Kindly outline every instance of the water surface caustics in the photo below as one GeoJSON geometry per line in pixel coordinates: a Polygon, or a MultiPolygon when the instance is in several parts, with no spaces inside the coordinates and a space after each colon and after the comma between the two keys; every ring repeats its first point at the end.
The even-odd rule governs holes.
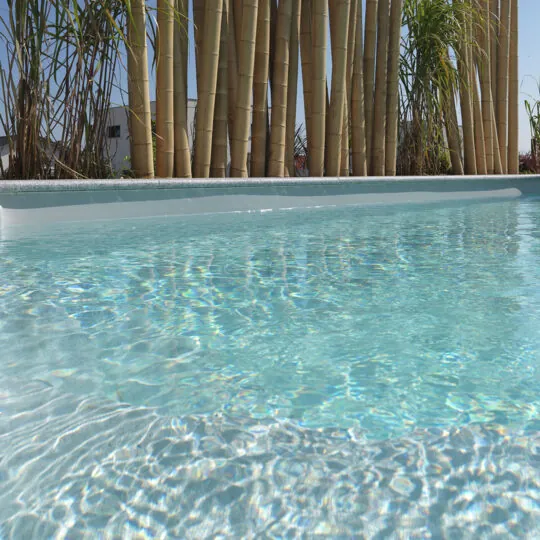
{"type": "Polygon", "coordinates": [[[356,208],[113,222],[65,226],[17,241],[0,243],[0,372],[4,404],[0,417],[0,481],[6,488],[0,516],[8,536],[40,538],[49,530],[85,534],[104,530],[124,537],[137,534],[197,537],[212,535],[357,534],[392,536],[398,530],[440,534],[534,534],[539,524],[538,409],[540,405],[540,201],[519,201],[366,209],[356,208]]]}

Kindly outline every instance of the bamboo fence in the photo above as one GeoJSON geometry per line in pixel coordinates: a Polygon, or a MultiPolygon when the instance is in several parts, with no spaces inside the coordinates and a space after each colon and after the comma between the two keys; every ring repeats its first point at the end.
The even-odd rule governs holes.
{"type": "MultiPolygon", "coordinates": [[[[131,119],[132,166],[137,177],[153,176],[155,158],[158,176],[201,177],[293,176],[297,174],[296,159],[302,157],[310,176],[364,175],[395,176],[401,138],[399,45],[405,32],[401,21],[405,0],[185,0],[158,2],[158,35],[156,157],[151,155],[150,97],[143,0],[133,1],[133,13],[128,36],[132,46],[128,64],[131,119]],[[196,52],[197,120],[192,148],[188,146],[187,86],[187,56],[192,49],[196,52]],[[305,125],[305,156],[295,155],[298,120],[305,125]],[[187,26],[194,24],[194,43],[189,44],[187,26]]],[[[472,17],[463,23],[467,38],[450,56],[460,77],[441,98],[443,109],[441,116],[452,174],[516,173],[518,165],[517,18],[519,0],[443,0],[449,2],[470,2],[472,17]]]]}

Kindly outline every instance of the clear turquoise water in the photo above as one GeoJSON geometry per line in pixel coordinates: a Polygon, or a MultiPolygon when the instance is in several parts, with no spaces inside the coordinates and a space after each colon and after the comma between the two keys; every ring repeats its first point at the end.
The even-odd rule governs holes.
{"type": "Polygon", "coordinates": [[[65,225],[21,240],[0,242],[0,489],[0,534],[10,538],[148,537],[199,538],[213,535],[275,537],[311,535],[401,537],[537,537],[540,531],[540,200],[527,199],[516,201],[367,209],[353,208],[65,225]]]}

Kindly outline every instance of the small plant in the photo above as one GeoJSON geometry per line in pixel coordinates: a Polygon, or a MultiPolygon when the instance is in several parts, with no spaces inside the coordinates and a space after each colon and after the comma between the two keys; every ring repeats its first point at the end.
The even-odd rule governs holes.
{"type": "MultiPolygon", "coordinates": [[[[522,168],[531,166],[533,167],[531,171],[525,170],[522,172],[537,172],[538,168],[540,147],[540,99],[536,99],[530,96],[531,99],[525,99],[525,108],[528,116],[531,136],[531,152],[528,154],[520,155],[520,173],[522,168]],[[531,156],[528,158],[525,156],[531,156]]],[[[540,95],[540,81],[537,81],[538,91],[540,95]]]]}
{"type": "Polygon", "coordinates": [[[477,16],[472,0],[404,0],[403,25],[406,29],[402,40],[400,70],[400,131],[398,155],[398,172],[405,175],[436,174],[446,173],[450,169],[449,154],[449,142],[445,127],[448,122],[449,103],[454,103],[456,89],[460,86],[460,75],[456,61],[461,45],[469,40],[464,20],[471,21],[477,16]]]}
{"type": "Polygon", "coordinates": [[[119,28],[126,16],[126,3],[122,0],[64,0],[57,2],[41,2],[8,0],[6,9],[0,12],[0,44],[5,50],[5,55],[0,58],[0,127],[6,135],[9,152],[9,163],[7,169],[0,172],[4,178],[103,178],[112,174],[107,152],[108,111],[113,90],[118,83],[123,35],[119,28]]]}
{"type": "Polygon", "coordinates": [[[301,124],[296,127],[295,136],[294,148],[295,170],[295,176],[307,176],[309,171],[307,138],[304,127],[301,124]]]}
{"type": "Polygon", "coordinates": [[[537,156],[532,152],[527,152],[525,153],[520,153],[519,160],[519,172],[522,174],[536,174],[539,169],[537,156]]]}

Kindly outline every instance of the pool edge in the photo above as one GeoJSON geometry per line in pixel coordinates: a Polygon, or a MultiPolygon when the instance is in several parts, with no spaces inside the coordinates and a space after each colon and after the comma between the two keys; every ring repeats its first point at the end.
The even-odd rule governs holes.
{"type": "Polygon", "coordinates": [[[269,178],[112,180],[22,180],[0,181],[0,227],[5,238],[7,229],[30,225],[34,227],[53,223],[221,213],[320,207],[386,205],[484,199],[517,198],[525,194],[540,194],[540,175],[502,175],[496,176],[379,177],[269,178]]]}
{"type": "Polygon", "coordinates": [[[367,185],[372,184],[376,186],[392,184],[406,185],[412,182],[429,184],[466,182],[476,183],[489,181],[494,183],[524,181],[528,183],[540,180],[540,175],[465,175],[417,176],[377,177],[373,176],[361,177],[331,177],[259,178],[235,178],[183,179],[179,178],[163,179],[158,178],[150,179],[97,179],[79,180],[71,179],[49,180],[0,180],[0,197],[5,193],[76,191],[161,189],[206,188],[226,187],[228,188],[245,187],[276,186],[345,185],[350,184],[367,185]]]}

